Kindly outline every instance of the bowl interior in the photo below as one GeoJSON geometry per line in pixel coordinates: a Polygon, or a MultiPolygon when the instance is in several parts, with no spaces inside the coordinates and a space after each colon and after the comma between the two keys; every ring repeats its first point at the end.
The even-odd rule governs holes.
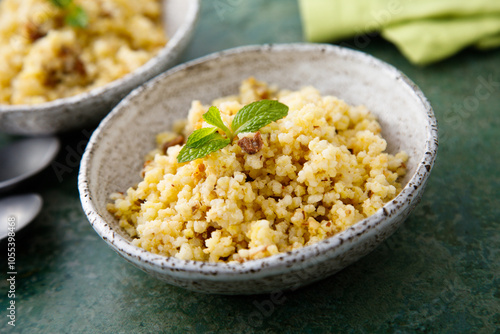
{"type": "Polygon", "coordinates": [[[144,155],[154,147],[155,134],[170,129],[174,120],[185,118],[192,100],[200,100],[204,105],[219,97],[237,93],[240,82],[250,76],[275,84],[284,89],[299,89],[304,86],[311,85],[319,89],[322,94],[334,95],[353,105],[363,104],[378,117],[388,144],[388,152],[393,153],[403,150],[409,154],[408,171],[403,183],[408,183],[423,160],[426,152],[433,123],[432,111],[423,96],[399,71],[367,55],[339,47],[303,44],[260,47],[247,47],[209,56],[175,68],[162,75],[133,92],[103,121],[91,140],[87,153],[84,173],[87,177],[89,192],[95,210],[111,227],[123,237],[130,240],[127,234],[118,227],[116,220],[105,210],[111,193],[125,190],[139,181],[144,155]]]}

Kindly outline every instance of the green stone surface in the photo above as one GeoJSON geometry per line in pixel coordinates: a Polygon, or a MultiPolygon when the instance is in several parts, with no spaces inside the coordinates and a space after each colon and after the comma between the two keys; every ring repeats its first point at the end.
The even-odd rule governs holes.
{"type": "MultiPolygon", "coordinates": [[[[285,292],[273,302],[270,295],[250,296],[223,296],[194,293],[158,281],[132,266],[112,251],[95,233],[81,210],[77,187],[78,161],[88,138],[85,131],[60,136],[63,144],[57,160],[59,169],[50,168],[15,192],[39,191],[46,203],[38,218],[16,237],[16,327],[7,326],[6,310],[8,302],[6,241],[1,243],[0,272],[0,333],[67,333],[242,332],[279,333],[283,332],[398,333],[500,333],[500,50],[485,52],[467,50],[441,63],[422,68],[413,66],[390,44],[377,37],[367,36],[339,43],[373,55],[399,68],[421,87],[433,106],[438,120],[441,140],[438,158],[421,203],[397,232],[369,255],[334,276],[301,289],[285,292]]],[[[249,44],[303,42],[298,7],[295,0],[264,1],[206,0],[202,2],[201,18],[192,43],[184,56],[183,61],[223,49],[249,44]]],[[[0,147],[19,138],[14,136],[0,135],[0,147]]]]}

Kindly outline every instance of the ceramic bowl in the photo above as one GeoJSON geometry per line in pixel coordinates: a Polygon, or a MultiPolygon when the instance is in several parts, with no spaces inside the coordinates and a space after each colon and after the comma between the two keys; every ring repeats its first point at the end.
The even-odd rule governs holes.
{"type": "Polygon", "coordinates": [[[286,44],[242,47],[210,55],[174,68],[137,89],[119,104],[102,122],[91,138],[82,160],[79,178],[79,189],[83,208],[91,224],[100,237],[124,258],[152,276],[178,286],[201,292],[227,294],[254,294],[294,288],[319,280],[335,273],[367,254],[394,232],[420,200],[436,156],[437,146],[437,127],[432,108],[418,87],[392,66],[363,53],[335,46],[315,44],[286,44]],[[170,129],[174,121],[186,117],[192,99],[198,99],[208,105],[213,98],[238,93],[239,82],[250,76],[275,84],[287,89],[298,89],[306,85],[313,85],[323,94],[334,95],[353,105],[364,104],[378,117],[388,144],[388,152],[394,153],[404,150],[409,154],[408,171],[403,181],[404,188],[399,195],[370,217],[359,222],[341,233],[310,246],[262,259],[233,264],[186,261],[154,254],[132,245],[129,237],[119,226],[117,220],[105,209],[111,193],[124,190],[140,181],[140,174],[144,155],[154,147],[155,133],[170,129]]]}
{"type": "Polygon", "coordinates": [[[125,96],[133,89],[174,65],[191,38],[197,20],[199,9],[199,0],[163,0],[163,19],[166,32],[169,39],[165,47],[154,57],[135,71],[106,85],[75,96],[60,99],[37,105],[24,105],[12,106],[0,104],[0,131],[12,134],[35,135],[41,135],[59,133],[96,124],[125,96]]]}

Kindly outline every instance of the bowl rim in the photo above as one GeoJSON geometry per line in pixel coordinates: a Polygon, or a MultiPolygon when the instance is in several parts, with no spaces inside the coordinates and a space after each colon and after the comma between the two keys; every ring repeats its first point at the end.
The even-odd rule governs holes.
{"type": "Polygon", "coordinates": [[[152,70],[159,61],[167,56],[176,48],[195,26],[200,10],[200,0],[190,0],[186,19],[182,23],[174,34],[154,57],[150,58],[147,62],[132,72],[130,72],[123,76],[104,85],[75,95],[37,104],[20,104],[12,105],[0,103],[0,115],[16,112],[24,112],[32,110],[50,112],[54,112],[62,107],[71,107],[85,100],[92,99],[96,99],[110,91],[119,90],[120,86],[124,85],[152,70]]]}
{"type": "Polygon", "coordinates": [[[89,221],[99,236],[121,255],[130,260],[142,262],[143,266],[177,277],[199,278],[220,281],[229,278],[233,280],[264,277],[279,273],[292,264],[299,264],[307,260],[301,268],[308,267],[314,264],[313,258],[318,263],[330,257],[331,252],[341,247],[347,247],[348,241],[361,236],[366,232],[388,221],[391,216],[406,211],[419,196],[414,196],[414,191],[425,186],[436,158],[438,145],[438,135],[437,122],[430,104],[419,87],[405,75],[394,67],[366,53],[330,44],[296,43],[270,44],[241,46],[213,53],[174,67],[134,90],[113,109],[102,121],[91,137],[83,155],[78,180],[78,185],[82,207],[89,221]],[[423,158],[418,163],[415,171],[399,194],[371,216],[360,221],[347,229],[321,241],[295,250],[241,263],[217,263],[189,260],[182,260],[149,252],[132,244],[112,229],[97,211],[90,193],[88,182],[93,153],[98,147],[103,134],[116,116],[137,96],[153,87],[157,82],[170,75],[207,62],[215,61],[220,58],[250,52],[319,52],[330,53],[338,57],[349,57],[375,67],[393,77],[412,92],[426,111],[426,124],[427,134],[423,158]]]}

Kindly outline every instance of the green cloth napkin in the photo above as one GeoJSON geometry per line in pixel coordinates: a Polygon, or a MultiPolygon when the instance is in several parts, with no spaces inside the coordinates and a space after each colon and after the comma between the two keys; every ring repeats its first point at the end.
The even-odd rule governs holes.
{"type": "Polygon", "coordinates": [[[380,32],[383,37],[394,43],[411,62],[422,65],[428,64],[448,57],[468,46],[475,46],[480,49],[488,49],[500,46],[500,0],[299,0],[305,35],[308,40],[314,42],[334,42],[345,38],[373,32],[380,32]]]}

